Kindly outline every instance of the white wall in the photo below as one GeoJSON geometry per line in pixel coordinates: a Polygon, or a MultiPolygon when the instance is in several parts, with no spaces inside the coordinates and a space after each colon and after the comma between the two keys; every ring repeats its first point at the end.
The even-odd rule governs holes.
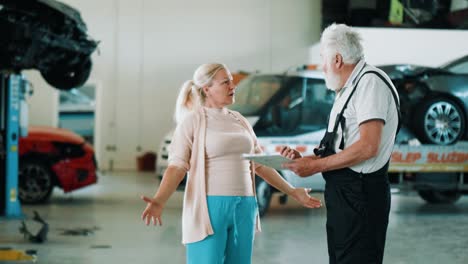
{"type": "Polygon", "coordinates": [[[269,16],[271,33],[270,51],[271,65],[270,69],[266,68],[266,71],[280,72],[284,71],[287,67],[300,65],[308,63],[308,52],[309,46],[319,40],[321,29],[321,22],[322,18],[321,11],[321,0],[295,0],[291,1],[275,0],[271,2],[271,12],[269,16]]]}
{"type": "Polygon", "coordinates": [[[37,125],[56,126],[58,123],[58,117],[57,113],[58,109],[58,91],[54,89],[49,87],[42,77],[38,71],[34,70],[28,70],[23,72],[27,79],[31,82],[33,90],[33,96],[29,97],[28,101],[29,107],[29,125],[37,125]]]}
{"type": "MultiPolygon", "coordinates": [[[[436,67],[454,59],[468,54],[468,30],[447,30],[425,29],[407,29],[385,28],[357,28],[361,35],[365,52],[366,62],[376,65],[409,63],[412,64],[436,67]]],[[[319,44],[317,43],[310,47],[309,60],[310,63],[320,63],[320,53],[319,44]]]]}
{"type": "MultiPolygon", "coordinates": [[[[99,153],[98,160],[101,168],[108,169],[112,162],[115,169],[134,169],[139,145],[143,151],[156,150],[165,133],[173,126],[172,117],[175,101],[179,87],[184,81],[191,78],[194,70],[199,64],[209,62],[224,62],[233,70],[260,71],[281,71],[290,66],[306,63],[308,59],[309,46],[317,41],[320,33],[321,9],[321,0],[297,0],[293,1],[273,0],[239,0],[235,1],[207,0],[188,1],[178,0],[102,0],[98,1],[68,0],[66,2],[80,10],[92,36],[100,42],[100,55],[93,54],[94,67],[89,82],[98,83],[102,90],[97,92],[102,100],[98,104],[99,123],[95,125],[99,131],[97,147],[99,153]],[[116,151],[107,151],[112,146],[116,146],[116,151]]],[[[34,80],[37,92],[31,103],[31,109],[42,109],[31,115],[31,124],[57,125],[57,103],[51,104],[57,97],[56,92],[34,76],[34,80]]]]}

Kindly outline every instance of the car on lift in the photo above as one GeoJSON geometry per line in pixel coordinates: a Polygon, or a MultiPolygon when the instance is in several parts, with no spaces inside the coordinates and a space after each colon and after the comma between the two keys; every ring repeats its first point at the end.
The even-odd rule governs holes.
{"type": "Polygon", "coordinates": [[[468,114],[468,54],[437,68],[425,67],[406,64],[380,66],[380,68],[387,72],[397,88],[399,92],[401,103],[401,109],[404,123],[414,132],[419,140],[424,143],[442,145],[449,145],[468,138],[467,122],[468,114]]]}
{"type": "Polygon", "coordinates": [[[87,28],[78,11],[67,5],[54,0],[0,0],[0,55],[0,70],[10,70],[18,72],[24,69],[37,69],[49,84],[59,89],[69,89],[83,85],[89,77],[92,66],[91,55],[97,48],[98,42],[90,38],[87,33],[87,28]]]}
{"type": "Polygon", "coordinates": [[[55,186],[61,188],[65,193],[97,183],[97,165],[93,147],[80,136],[68,130],[50,127],[37,127],[33,126],[28,128],[28,136],[19,139],[19,198],[23,203],[34,204],[46,202],[50,197],[55,186]]]}

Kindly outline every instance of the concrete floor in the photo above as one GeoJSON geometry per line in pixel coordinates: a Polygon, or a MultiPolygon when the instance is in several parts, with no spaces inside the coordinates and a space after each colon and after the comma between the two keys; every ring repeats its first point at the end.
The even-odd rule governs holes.
{"type": "MultiPolygon", "coordinates": [[[[16,249],[35,249],[38,253],[38,263],[56,264],[131,263],[185,263],[185,248],[180,244],[181,234],[180,221],[181,213],[182,193],[178,192],[170,200],[164,214],[162,227],[147,227],[140,221],[140,215],[145,205],[139,199],[140,194],[151,195],[158,184],[153,174],[126,173],[105,174],[101,176],[97,185],[65,195],[59,190],[55,191],[49,204],[37,206],[23,206],[23,212],[31,218],[33,210],[37,210],[50,224],[49,240],[43,244],[32,244],[24,240],[18,232],[19,220],[0,220],[0,247],[12,247],[16,249]],[[94,234],[87,236],[65,236],[60,233],[62,228],[95,228],[99,228],[94,234]]],[[[468,196],[453,205],[426,205],[417,195],[393,195],[391,215],[384,263],[400,264],[435,263],[457,264],[468,263],[468,196]]],[[[253,263],[327,263],[328,259],[327,255],[325,229],[326,208],[313,210],[302,208],[291,200],[285,205],[279,205],[275,196],[270,212],[262,220],[263,232],[256,236],[253,263]]],[[[39,227],[27,219],[27,223],[32,229],[39,227]]]]}

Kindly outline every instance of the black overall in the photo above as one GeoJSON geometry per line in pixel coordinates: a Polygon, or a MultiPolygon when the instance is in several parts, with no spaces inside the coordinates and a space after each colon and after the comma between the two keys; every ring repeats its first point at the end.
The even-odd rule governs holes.
{"type": "MultiPolygon", "coordinates": [[[[375,172],[367,174],[355,172],[349,168],[340,169],[321,173],[326,181],[325,192],[325,201],[327,209],[327,221],[326,225],[329,259],[329,264],[372,264],[382,263],[383,259],[387,228],[391,201],[389,184],[387,174],[389,161],[383,167],[375,172]]],[[[338,115],[332,132],[327,131],[318,148],[314,150],[316,155],[323,157],[335,154],[334,143],[338,127],[340,124],[344,132],[345,120],[343,114],[363,75],[371,73],[377,74],[387,85],[391,90],[397,107],[398,117],[398,129],[399,131],[401,118],[399,108],[399,103],[394,91],[386,79],[375,71],[369,71],[362,74],[348,98],[342,110],[338,115]]],[[[344,137],[341,138],[340,149],[344,148],[344,137]]]]}

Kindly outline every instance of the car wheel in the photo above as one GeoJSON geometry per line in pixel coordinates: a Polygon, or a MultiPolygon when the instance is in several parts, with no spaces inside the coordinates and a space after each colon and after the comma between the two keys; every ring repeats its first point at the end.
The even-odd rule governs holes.
{"type": "Polygon", "coordinates": [[[53,177],[51,172],[47,166],[42,162],[26,160],[27,161],[20,161],[19,174],[19,198],[23,203],[30,204],[42,203],[47,201],[50,197],[54,186],[53,181],[53,177]]]}
{"type": "Polygon", "coordinates": [[[41,71],[41,74],[46,81],[51,85],[61,90],[68,90],[82,86],[87,80],[90,74],[92,66],[91,58],[86,58],[85,60],[71,67],[66,67],[64,68],[62,64],[57,64],[56,67],[51,68],[45,71],[41,71]]]}
{"type": "Polygon", "coordinates": [[[461,197],[461,193],[459,191],[451,190],[447,191],[429,190],[421,190],[417,193],[419,193],[420,197],[429,203],[438,204],[447,204],[454,203],[461,197]]]}
{"type": "Polygon", "coordinates": [[[264,216],[266,213],[270,205],[272,193],[271,188],[263,179],[258,179],[256,182],[256,189],[257,201],[259,213],[260,216],[264,216]]]}
{"type": "Polygon", "coordinates": [[[446,98],[435,98],[426,102],[420,107],[415,116],[414,122],[415,126],[415,131],[419,138],[423,143],[427,143],[441,145],[446,145],[453,144],[463,137],[465,130],[466,122],[463,111],[461,109],[453,100],[446,98]]]}

